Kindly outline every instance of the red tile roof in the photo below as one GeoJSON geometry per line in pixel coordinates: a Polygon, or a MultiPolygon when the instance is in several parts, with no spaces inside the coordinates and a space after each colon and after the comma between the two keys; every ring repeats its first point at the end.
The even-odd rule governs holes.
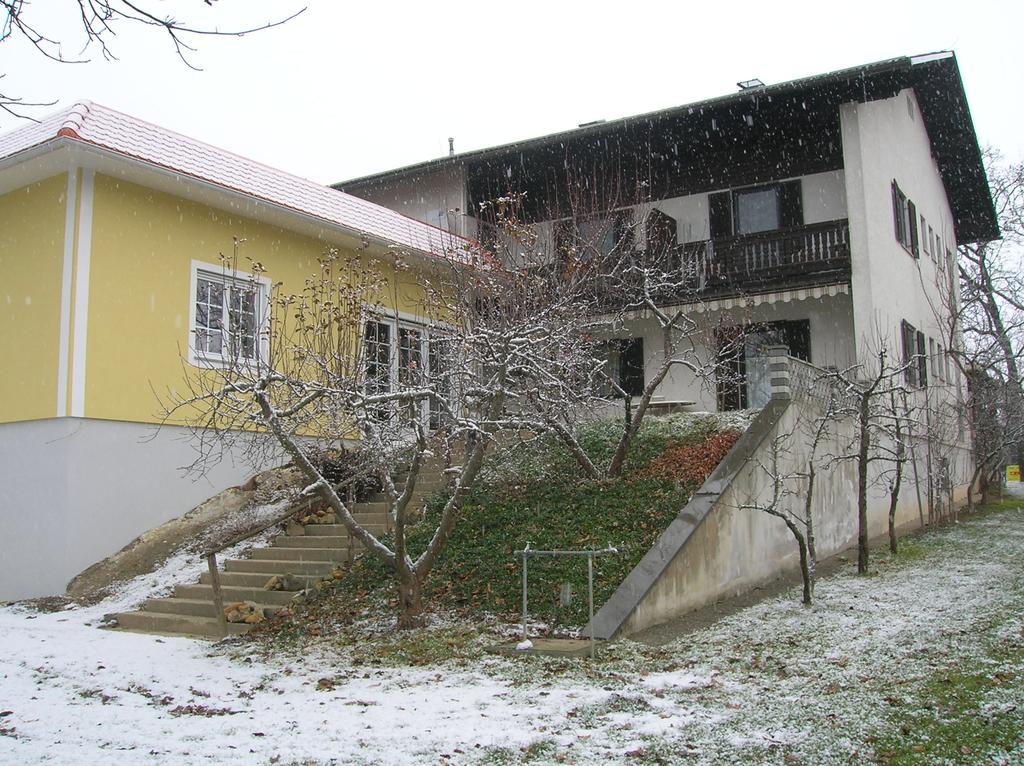
{"type": "Polygon", "coordinates": [[[465,251],[470,243],[464,239],[391,210],[320,184],[262,164],[91,102],[85,101],[0,136],[0,160],[62,137],[96,146],[124,156],[255,198],[398,246],[436,255],[465,251]]]}

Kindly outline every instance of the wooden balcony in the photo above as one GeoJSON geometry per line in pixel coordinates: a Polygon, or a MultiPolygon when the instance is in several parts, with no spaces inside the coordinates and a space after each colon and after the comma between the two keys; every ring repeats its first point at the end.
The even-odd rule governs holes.
{"type": "MultiPolygon", "coordinates": [[[[598,305],[610,308],[621,306],[625,296],[639,296],[642,281],[660,304],[690,302],[790,288],[807,287],[848,281],[851,273],[848,220],[841,220],[748,235],[676,245],[658,253],[631,249],[611,257],[628,259],[605,271],[607,265],[596,261],[581,261],[582,268],[598,269],[589,288],[598,305]],[[634,259],[639,268],[628,266],[634,259]]],[[[558,260],[528,269],[537,277],[557,283],[566,278],[566,261],[558,260]]]]}
{"type": "Polygon", "coordinates": [[[746,292],[763,287],[813,284],[821,281],[850,277],[849,225],[846,219],[824,223],[689,244],[681,247],[678,266],[693,280],[692,288],[700,292],[746,292]]]}

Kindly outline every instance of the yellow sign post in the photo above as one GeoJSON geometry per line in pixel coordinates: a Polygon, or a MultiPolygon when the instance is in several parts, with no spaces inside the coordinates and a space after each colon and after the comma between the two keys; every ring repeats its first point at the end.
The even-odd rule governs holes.
{"type": "Polygon", "coordinates": [[[1006,468],[1006,482],[1015,482],[1019,483],[1021,480],[1021,469],[1020,465],[1008,465],[1006,468]]]}

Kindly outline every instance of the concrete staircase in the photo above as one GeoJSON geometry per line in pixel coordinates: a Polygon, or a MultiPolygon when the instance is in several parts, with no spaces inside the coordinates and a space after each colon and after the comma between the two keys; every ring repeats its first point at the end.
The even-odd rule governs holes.
{"type": "MultiPolygon", "coordinates": [[[[359,555],[361,543],[351,537],[343,524],[289,525],[286,532],[276,535],[269,546],[252,550],[246,558],[228,559],[221,563],[219,576],[224,605],[249,601],[261,609],[268,618],[291,603],[302,590],[312,587],[319,581],[332,578],[337,569],[359,555]],[[264,587],[275,576],[288,575],[290,590],[269,590],[264,587]]],[[[138,611],[118,613],[106,616],[118,628],[133,631],[211,638],[222,638],[221,625],[214,602],[210,572],[204,572],[197,584],[177,585],[171,597],[148,599],[138,611]]],[[[387,524],[385,497],[379,493],[352,507],[354,518],[375,535],[384,534],[387,524]]],[[[423,467],[416,486],[411,507],[421,507],[426,497],[445,486],[440,466],[430,464],[423,467]]],[[[229,634],[246,633],[252,626],[245,623],[233,622],[227,624],[229,634]]],[[[400,476],[395,479],[400,492],[404,483],[404,477],[400,476]]]]}

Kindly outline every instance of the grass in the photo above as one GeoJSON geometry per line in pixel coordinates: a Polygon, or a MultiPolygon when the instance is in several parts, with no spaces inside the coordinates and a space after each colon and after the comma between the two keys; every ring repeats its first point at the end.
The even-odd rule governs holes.
{"type": "MultiPolygon", "coordinates": [[[[879,546],[871,553],[878,572],[873,578],[856,578],[851,567],[822,579],[814,608],[800,608],[793,593],[784,594],[658,649],[623,641],[610,646],[594,665],[539,657],[512,663],[484,659],[481,633],[497,619],[514,619],[520,579],[511,551],[529,539],[535,546],[602,545],[617,531],[643,539],[645,522],[656,536],[662,511],[675,513],[690,487],[638,476],[674,439],[646,433],[624,479],[606,484],[582,481],[570,475],[556,445],[540,460],[534,452],[492,467],[488,485],[474,493],[449,552],[440,563],[428,596],[444,609],[464,610],[477,624],[472,630],[459,621],[401,635],[379,626],[373,640],[363,644],[341,632],[330,640],[350,642],[353,664],[397,665],[444,664],[481,668],[532,700],[553,686],[578,685],[605,691],[538,726],[521,746],[482,748],[470,762],[500,765],[601,762],[658,764],[690,761],[714,764],[874,763],[883,766],[1024,763],[1024,571],[1020,563],[1023,518],[1017,498],[992,503],[956,523],[904,537],[895,557],[879,546]],[[694,687],[653,691],[637,679],[680,669],[708,682],[694,687]],[[678,723],[659,730],[666,717],[678,723]]],[[[368,607],[388,616],[389,591],[368,567],[333,587],[312,609],[335,615],[346,609],[364,616],[368,607]]],[[[533,613],[568,622],[580,614],[557,606],[557,586],[575,573],[539,565],[533,613]]],[[[305,629],[328,631],[330,622],[309,619],[295,623],[305,629]]],[[[588,447],[598,455],[609,443],[598,433],[588,447]]]]}
{"type": "MultiPolygon", "coordinates": [[[[434,628],[400,634],[379,626],[371,641],[350,647],[351,664],[389,667],[424,664],[485,677],[518,714],[504,720],[522,733],[512,744],[499,739],[479,747],[440,745],[425,754],[455,753],[445,762],[497,766],[600,763],[640,766],[694,762],[716,766],[801,766],[856,763],[883,766],[942,766],[948,764],[1011,766],[1024,763],[1024,564],[1024,514],[1015,502],[995,503],[954,523],[904,537],[895,557],[879,546],[871,554],[878,573],[869,579],[855,576],[852,562],[821,580],[815,605],[810,610],[799,605],[796,590],[771,597],[658,648],[622,640],[607,647],[595,663],[555,658],[483,658],[479,632],[486,629],[487,620],[442,623],[434,628]],[[555,696],[561,694],[555,706],[530,721],[529,711],[555,696]]],[[[520,488],[516,497],[530,496],[535,479],[520,481],[518,472],[506,471],[504,480],[520,488]]],[[[386,608],[387,592],[367,591],[386,608]]],[[[338,593],[326,595],[324,604],[336,609],[338,593]]]]}
{"type": "MultiPolygon", "coordinates": [[[[1024,701],[1019,693],[1024,681],[1024,629],[1014,617],[1024,608],[1024,587],[1011,588],[1007,601],[1015,606],[971,629],[971,643],[976,645],[976,652],[961,654],[956,661],[927,674],[913,691],[906,704],[893,711],[882,734],[874,740],[877,761],[885,766],[927,766],[944,763],[1020,763],[1010,758],[1024,758],[1024,701]]],[[[996,513],[1018,504],[995,503],[984,508],[984,514],[996,513]]]]}
{"type": "MultiPolygon", "coordinates": [[[[879,762],[888,766],[916,766],[969,759],[973,762],[998,762],[999,756],[1021,746],[1024,741],[1024,723],[1018,710],[1011,705],[1004,706],[991,702],[1007,683],[1019,683],[1019,672],[992,671],[991,667],[973,662],[969,666],[938,674],[923,685],[916,702],[923,709],[894,720],[893,732],[877,740],[875,746],[879,762]]],[[[1019,649],[1013,655],[991,656],[1003,666],[1019,667],[1023,658],[1019,649]]]]}
{"type": "MultiPolygon", "coordinates": [[[[424,603],[436,611],[460,613],[478,621],[489,616],[506,623],[517,622],[521,608],[521,558],[514,554],[528,543],[535,549],[592,549],[615,545],[619,554],[594,558],[595,609],[605,602],[688,500],[700,482],[676,480],[669,476],[641,476],[641,470],[671,447],[703,443],[717,431],[717,421],[710,417],[688,416],[646,421],[631,450],[621,478],[598,482],[583,478],[571,455],[558,442],[542,441],[490,460],[483,481],[468,496],[455,529],[424,590],[424,603]]],[[[346,576],[325,587],[317,599],[285,620],[275,620],[258,632],[285,643],[326,634],[355,645],[342,636],[346,625],[375,618],[393,619],[395,599],[390,572],[368,555],[355,562],[346,576]]],[[[587,559],[562,557],[529,560],[529,617],[556,628],[579,627],[587,622],[587,559]],[[568,605],[559,596],[570,593],[568,605]]],[[[379,659],[417,664],[431,661],[430,645],[413,649],[417,640],[403,636],[376,641],[379,659]]],[[[605,465],[610,459],[619,433],[614,423],[601,420],[585,431],[581,442],[595,462],[605,465]]],[[[408,545],[414,556],[426,546],[436,526],[445,497],[437,495],[428,504],[424,522],[410,530],[408,545]]],[[[470,655],[478,649],[467,635],[448,646],[449,656],[470,655]]]]}

